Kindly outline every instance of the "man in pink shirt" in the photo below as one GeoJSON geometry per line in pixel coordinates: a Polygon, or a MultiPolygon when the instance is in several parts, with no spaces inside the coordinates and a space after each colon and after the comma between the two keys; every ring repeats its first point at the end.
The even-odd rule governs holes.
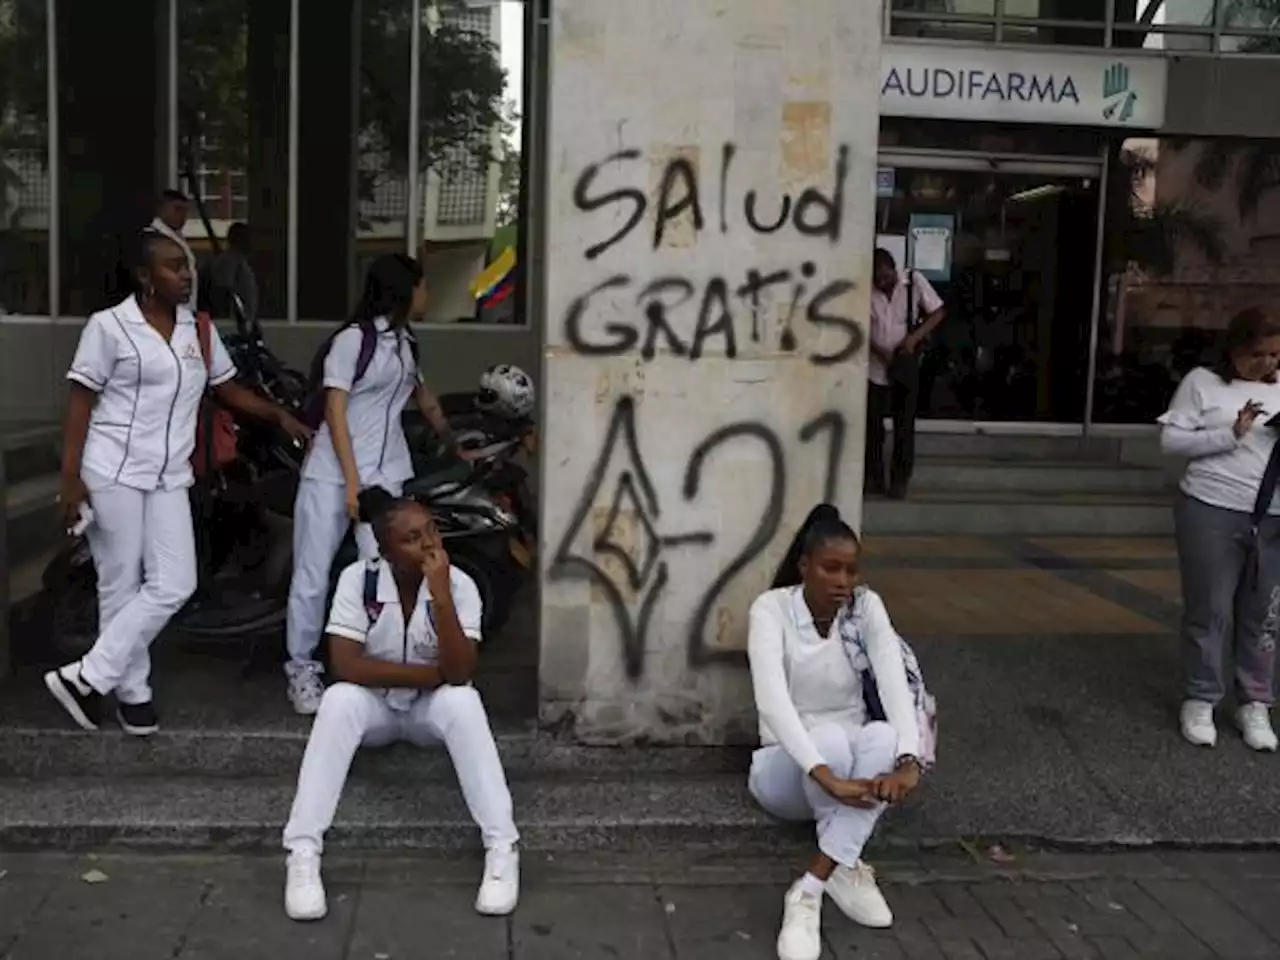
{"type": "Polygon", "coordinates": [[[896,499],[905,498],[914,463],[915,423],[919,389],[919,355],[921,346],[946,315],[941,298],[925,278],[913,270],[904,281],[890,252],[879,247],[875,252],[872,288],[867,432],[864,487],[867,494],[885,494],[884,417],[893,417],[893,451],[887,494],[896,499]]]}

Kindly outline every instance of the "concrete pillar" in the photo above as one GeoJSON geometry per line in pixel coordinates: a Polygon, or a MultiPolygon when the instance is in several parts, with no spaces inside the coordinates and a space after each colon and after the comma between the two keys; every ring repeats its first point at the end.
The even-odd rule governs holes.
{"type": "Polygon", "coordinates": [[[755,718],[744,657],[748,607],[769,582],[804,514],[823,498],[835,501],[856,526],[860,515],[868,294],[874,218],[873,181],[877,138],[880,0],[656,0],[648,4],[558,0],[551,7],[546,327],[541,650],[542,723],[592,742],[727,742],[754,735],[755,718]]]}

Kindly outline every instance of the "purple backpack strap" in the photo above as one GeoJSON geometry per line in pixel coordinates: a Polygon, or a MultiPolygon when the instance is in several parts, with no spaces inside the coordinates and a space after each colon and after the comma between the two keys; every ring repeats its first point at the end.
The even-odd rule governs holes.
{"type": "Polygon", "coordinates": [[[378,331],[373,321],[361,321],[359,325],[362,336],[360,351],[357,358],[353,384],[361,380],[367,372],[375,353],[378,339],[378,331]]]}
{"type": "Polygon", "coordinates": [[[370,630],[378,619],[382,611],[383,604],[378,601],[379,567],[374,563],[368,563],[364,574],[363,601],[369,621],[370,630]]]}

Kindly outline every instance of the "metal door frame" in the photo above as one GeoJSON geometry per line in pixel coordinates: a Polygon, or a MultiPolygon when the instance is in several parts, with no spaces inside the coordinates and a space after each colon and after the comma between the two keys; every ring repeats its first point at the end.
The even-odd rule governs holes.
{"type": "Polygon", "coordinates": [[[1091,436],[1095,391],[1096,369],[1100,323],[1103,246],[1107,200],[1108,149],[1104,146],[1097,156],[1066,156],[893,147],[879,149],[877,157],[878,167],[954,171],[1086,177],[1096,178],[1098,185],[1098,197],[1093,265],[1094,284],[1091,308],[1083,417],[1081,423],[1041,422],[968,421],[921,419],[919,428],[924,432],[1014,433],[1024,435],[1091,436]]]}

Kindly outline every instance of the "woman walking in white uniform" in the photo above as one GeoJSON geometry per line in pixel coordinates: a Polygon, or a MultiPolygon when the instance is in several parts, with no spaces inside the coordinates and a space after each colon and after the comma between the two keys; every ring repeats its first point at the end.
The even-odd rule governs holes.
{"type": "Polygon", "coordinates": [[[323,837],[332,822],[353,756],[360,746],[382,746],[402,739],[418,745],[443,743],[452,759],[461,790],[486,848],[485,871],[475,905],[482,915],[506,915],[516,908],[519,886],[517,839],[510,794],[482,700],[470,683],[476,663],[476,644],[481,640],[482,602],[473,580],[450,564],[429,511],[413,500],[395,500],[383,490],[373,489],[361,496],[381,551],[381,559],[357,561],[341,574],[326,629],[332,670],[338,681],[325,691],[308,741],[283,842],[289,852],[285,911],[294,920],[318,920],[328,911],[320,870],[323,837]]]}
{"type": "MultiPolygon", "coordinates": [[[[420,265],[406,255],[386,255],[371,265],[355,316],[332,338],[323,362],[324,417],[304,466],[294,511],[294,567],[287,612],[288,694],[296,712],[307,716],[316,713],[324,690],[316,654],[321,638],[333,561],[352,523],[358,521],[358,496],[365,488],[380,487],[397,496],[414,471],[400,416],[411,397],[435,431],[446,439],[450,429],[437,400],[422,381],[409,323],[426,311],[426,290],[420,265]],[[359,371],[367,336],[375,336],[365,370],[359,371]]],[[[362,558],[376,555],[376,543],[366,525],[358,524],[355,535],[362,558]]]]}
{"type": "Polygon", "coordinates": [[[1160,417],[1162,450],[1188,460],[1174,514],[1183,593],[1182,650],[1185,698],[1181,711],[1181,733],[1193,745],[1213,747],[1218,737],[1213,713],[1228,692],[1224,661],[1229,650],[1234,664],[1235,720],[1247,745],[1256,751],[1276,751],[1278,742],[1269,717],[1273,696],[1277,635],[1280,631],[1280,503],[1275,499],[1275,474],[1268,479],[1268,463],[1276,454],[1277,430],[1267,422],[1280,414],[1280,384],[1276,379],[1280,357],[1280,324],[1254,308],[1236,315],[1226,328],[1221,359],[1214,368],[1195,368],[1182,380],[1167,412],[1160,417]]]}
{"type": "Polygon", "coordinates": [[[754,798],[769,813],[785,820],[816,821],[818,848],[805,873],[787,892],[777,950],[780,960],[818,960],[821,952],[820,921],[824,893],[844,914],[865,927],[889,927],[893,916],[861,854],[886,804],[900,802],[919,785],[918,722],[899,641],[880,597],[859,584],[859,541],[832,506],[821,505],[810,514],[776,580],[779,585],[758,597],[750,610],[748,652],[762,745],[753,755],[748,786],[754,798]],[[854,667],[842,629],[859,631],[888,722],[868,722],[861,673],[854,667]],[[842,614],[852,602],[850,624],[842,625],[842,614]]]}
{"type": "Polygon", "coordinates": [[[236,371],[215,328],[209,331],[209,357],[203,354],[195,316],[186,306],[193,280],[187,255],[176,242],[150,229],[141,235],[137,275],[140,293],[88,318],[67,376],[70,384],[64,431],[61,500],[69,528],[83,521],[98,578],[100,636],[84,659],[45,674],[47,688],[77,724],[90,731],[99,727],[102,696],[115,693],[118,720],[126,732],[144,736],[159,728],[150,685],[150,644],[196,588],[197,572],[189,492],[199,406],[208,388],[223,405],[257,418],[274,421],[296,438],[311,433],[283,410],[235,382],[236,371]]]}

